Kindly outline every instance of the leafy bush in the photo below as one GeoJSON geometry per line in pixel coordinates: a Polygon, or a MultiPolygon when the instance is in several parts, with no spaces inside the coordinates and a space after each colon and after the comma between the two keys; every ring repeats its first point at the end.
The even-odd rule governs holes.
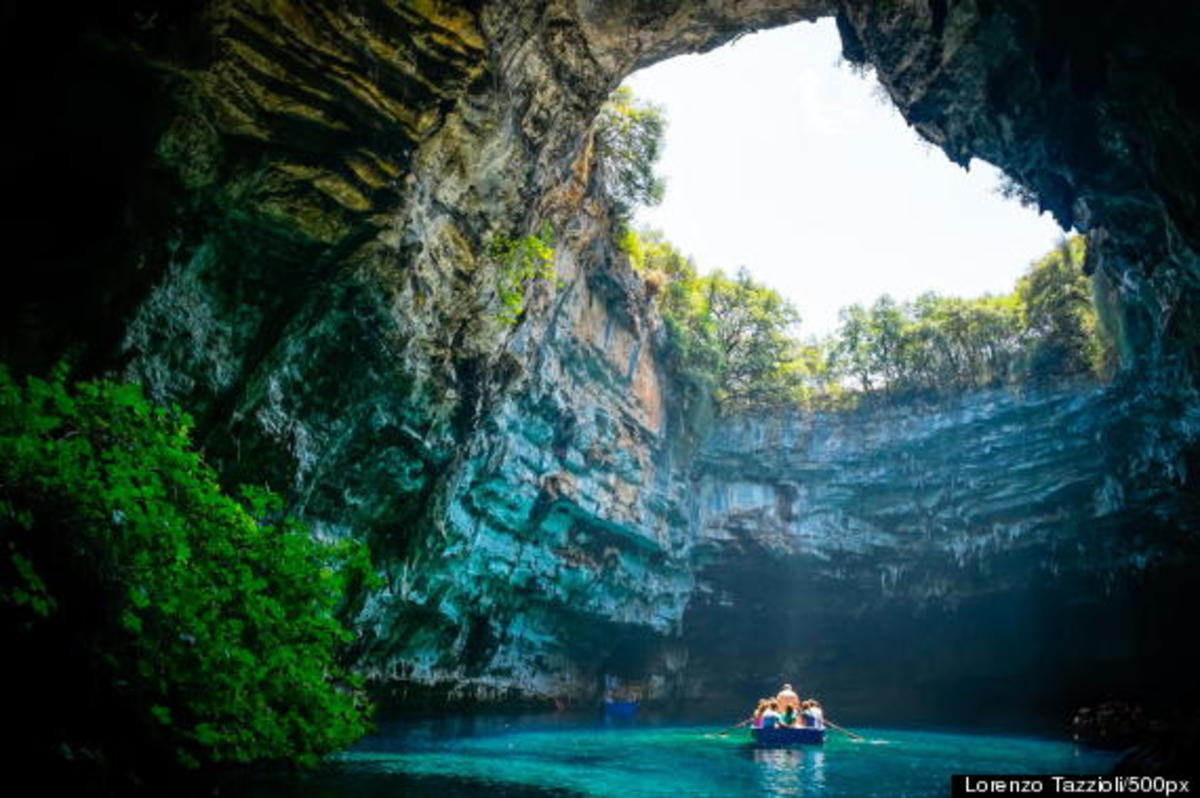
{"type": "Polygon", "coordinates": [[[489,242],[488,254],[496,265],[497,291],[501,306],[498,317],[507,325],[516,324],[524,310],[529,289],[538,282],[547,283],[554,281],[556,277],[553,262],[555,252],[553,247],[554,239],[553,231],[547,223],[535,234],[516,239],[501,235],[493,237],[489,242]]]}
{"type": "Polygon", "coordinates": [[[9,724],[22,729],[29,749],[131,768],[161,758],[186,767],[279,758],[305,764],[351,743],[365,731],[368,708],[355,681],[335,660],[349,634],[335,617],[350,588],[368,578],[369,564],[360,544],[316,542],[302,525],[282,515],[280,499],[263,489],[243,488],[240,501],[223,494],[214,473],[189,446],[190,419],[177,408],[152,407],[137,386],[97,380],[68,386],[64,371],[20,385],[0,365],[0,570],[4,574],[0,605],[9,653],[19,666],[28,700],[10,705],[9,724]]]}

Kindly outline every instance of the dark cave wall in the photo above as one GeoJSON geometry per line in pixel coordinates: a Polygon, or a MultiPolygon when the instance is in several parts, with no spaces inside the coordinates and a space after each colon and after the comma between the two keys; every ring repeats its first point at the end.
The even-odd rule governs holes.
{"type": "MultiPolygon", "coordinates": [[[[739,567],[723,578],[726,589],[742,597],[734,608],[692,607],[684,625],[697,631],[686,635],[693,689],[706,700],[742,710],[750,699],[773,694],[784,681],[796,683],[803,694],[818,696],[840,722],[883,726],[934,725],[1064,733],[1076,708],[1112,699],[1137,702],[1158,718],[1172,718],[1198,700],[1191,675],[1200,659],[1191,630],[1198,609],[1188,569],[1157,569],[1151,577],[1117,585],[1098,579],[1060,580],[1051,584],[1035,580],[1024,588],[965,598],[953,607],[890,602],[868,611],[854,605],[865,598],[838,581],[797,578],[806,563],[797,560],[770,570],[769,589],[756,580],[749,588],[739,567]]],[[[1014,569],[1021,564],[1009,561],[1000,564],[1014,569]]]]}
{"type": "MultiPolygon", "coordinates": [[[[360,619],[359,663],[379,683],[434,699],[591,697],[606,667],[653,679],[662,696],[697,674],[726,672],[706,657],[759,616],[757,562],[839,597],[814,617],[788,603],[763,609],[765,620],[844,635],[837,657],[863,663],[863,672],[797,659],[812,678],[890,686],[896,705],[917,712],[903,686],[924,677],[931,658],[911,655],[905,668],[877,669],[889,638],[846,633],[839,619],[853,617],[901,630],[934,627],[928,647],[961,649],[960,631],[988,620],[1014,632],[967,648],[943,678],[1001,679],[996,650],[1018,648],[1027,607],[1064,607],[1037,640],[1142,606],[1151,619],[1169,602],[1149,589],[1122,588],[1096,601],[1098,573],[1141,573],[1129,558],[1170,559],[1150,582],[1172,584],[1194,566],[1191,505],[1197,349],[1196,183],[1195,10],[1178,4],[985,2],[402,2],[234,2],[171,5],[123,2],[75,16],[27,3],[6,5],[3,56],[13,81],[13,118],[0,164],[21,203],[3,217],[15,289],[4,292],[0,356],[20,370],[39,370],[74,352],[80,373],[116,372],[195,413],[204,451],[229,481],[268,481],[321,533],[368,539],[386,582],[360,619]],[[850,59],[870,61],[905,117],[957,162],[980,156],[1005,168],[1062,221],[1094,233],[1089,266],[1111,276],[1129,375],[1109,399],[979,400],[980,424],[1036,438],[1048,406],[1072,419],[1061,453],[1010,448],[1003,471],[986,459],[972,466],[995,479],[1074,485],[1057,502],[1081,519],[1107,501],[1100,545],[1086,547],[1031,600],[1028,576],[1045,577],[1045,546],[1066,552],[1091,523],[1055,524],[1053,506],[955,488],[952,464],[929,495],[947,517],[933,524],[929,509],[900,503],[823,555],[804,550],[842,504],[828,474],[790,473],[765,506],[793,506],[782,525],[761,514],[715,521],[705,503],[721,484],[734,491],[747,471],[791,468],[748,438],[717,457],[725,429],[695,464],[681,445],[674,390],[661,364],[657,322],[640,283],[610,246],[611,226],[593,178],[587,127],[603,99],[630,70],[682,52],[707,50],[751,30],[836,13],[850,59]],[[556,228],[558,284],[535,290],[521,323],[510,329],[495,319],[495,266],[483,254],[491,236],[529,233],[547,220],[556,228]],[[1003,532],[1029,522],[1047,531],[1007,546],[1003,532]],[[909,516],[929,526],[918,534],[897,532],[909,516]]],[[[851,447],[826,467],[857,483],[864,506],[886,506],[912,487],[911,458],[865,463],[877,440],[856,439],[825,418],[826,432],[851,447]]],[[[897,455],[922,440],[919,421],[875,425],[897,455]]],[[[1062,681],[1109,655],[1098,649],[1061,661],[1062,681]]],[[[1138,673],[1169,634],[1139,645],[1124,673],[1138,673]]],[[[731,675],[731,684],[769,677],[754,667],[731,675]]],[[[809,420],[795,422],[793,435],[814,434],[809,420]]],[[[968,433],[944,451],[970,450],[968,433]]]]}
{"type": "Polygon", "coordinates": [[[990,390],[931,407],[909,404],[828,416],[726,419],[699,456],[695,467],[697,590],[684,621],[691,681],[702,695],[766,695],[775,681],[799,679],[841,711],[868,720],[1060,728],[1074,707],[1109,696],[1140,701],[1166,714],[1197,697],[1187,675],[1200,665],[1200,646],[1189,632],[1200,604],[1188,588],[1199,555],[1200,501],[1180,477],[1197,464],[1196,413],[1151,400],[1130,383],[1109,386],[1077,384],[1020,392],[990,390]],[[1165,430],[1155,440],[1176,442],[1171,453],[1147,451],[1144,428],[1165,430]]]}

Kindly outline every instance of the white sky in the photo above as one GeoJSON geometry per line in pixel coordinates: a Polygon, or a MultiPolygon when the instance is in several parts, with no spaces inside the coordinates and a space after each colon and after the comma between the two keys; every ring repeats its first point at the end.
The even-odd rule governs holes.
{"type": "Polygon", "coordinates": [[[1061,233],[1052,219],[993,193],[1001,173],[978,159],[965,172],[912,131],[889,102],[880,101],[874,78],[861,78],[839,65],[840,43],[832,19],[754,34],[704,56],[680,56],[637,73],[627,81],[639,98],[665,105],[669,125],[660,170],[667,178],[666,198],[660,207],[640,210],[637,223],[659,228],[704,271],[746,266],[758,280],[778,290],[801,310],[801,335],[824,334],[836,329],[838,308],[856,302],[868,303],[884,292],[906,300],[928,290],[961,296],[1008,292],[1029,263],[1051,249],[1061,233]]]}

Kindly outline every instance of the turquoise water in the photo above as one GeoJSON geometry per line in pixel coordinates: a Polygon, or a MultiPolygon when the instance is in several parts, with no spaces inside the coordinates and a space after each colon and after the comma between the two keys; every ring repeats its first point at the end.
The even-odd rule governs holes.
{"type": "Polygon", "coordinates": [[[948,794],[950,773],[1091,773],[1108,771],[1113,763],[1112,755],[1080,750],[1070,743],[1042,739],[883,729],[855,729],[868,740],[858,743],[830,729],[824,746],[760,751],[749,745],[748,733],[740,729],[721,737],[719,726],[634,723],[620,726],[578,721],[475,721],[460,719],[419,725],[399,724],[384,728],[320,772],[294,777],[287,783],[260,784],[252,795],[356,796],[465,795],[706,796],[770,795],[775,796],[932,796],[948,794]]]}

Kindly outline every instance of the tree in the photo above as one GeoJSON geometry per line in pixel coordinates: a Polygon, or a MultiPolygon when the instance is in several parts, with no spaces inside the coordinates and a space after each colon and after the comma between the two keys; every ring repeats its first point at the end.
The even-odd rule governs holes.
{"type": "Polygon", "coordinates": [[[665,189],[665,182],[654,170],[661,153],[666,124],[663,109],[659,106],[638,101],[629,87],[621,85],[601,108],[594,127],[595,145],[598,158],[597,170],[617,221],[626,224],[632,217],[634,209],[640,205],[652,206],[661,202],[665,189]]]}
{"type": "Polygon", "coordinates": [[[717,398],[724,408],[745,408],[778,404],[791,397],[791,387],[785,378],[784,366],[793,358],[792,328],[799,323],[798,311],[775,291],[755,282],[744,267],[731,280],[718,270],[706,279],[708,309],[713,319],[713,332],[723,363],[717,398]]]}
{"type": "Polygon", "coordinates": [[[351,590],[370,579],[365,549],[359,544],[318,542],[302,525],[282,513],[282,501],[262,488],[245,488],[236,500],[219,489],[216,475],[189,446],[190,419],[178,409],[151,406],[137,386],[97,380],[69,386],[61,369],[49,381],[30,378],[21,386],[0,365],[0,613],[23,691],[6,708],[31,755],[107,764],[111,771],[275,759],[308,763],[353,741],[365,731],[367,707],[357,682],[336,659],[349,634],[337,617],[351,590]]]}
{"type": "Polygon", "coordinates": [[[1055,250],[1035,263],[1017,284],[1017,293],[1021,300],[1026,336],[1030,339],[1026,368],[1033,377],[1088,373],[1101,358],[1097,321],[1090,282],[1082,270],[1085,251],[1084,239],[1078,236],[1070,240],[1063,239],[1055,250]]]}
{"type": "Polygon", "coordinates": [[[693,405],[706,396],[724,412],[785,406],[841,408],[862,397],[894,399],[946,395],[1050,376],[1110,373],[1115,356],[1108,334],[1097,321],[1092,288],[1081,270],[1084,239],[1072,239],[1033,265],[1011,294],[971,298],[945,297],[929,292],[908,303],[884,295],[868,306],[857,304],[841,309],[839,330],[830,340],[802,343],[794,336],[799,314],[776,292],[755,282],[743,268],[732,278],[719,271],[699,277],[694,265],[657,233],[624,230],[619,245],[635,269],[665,281],[665,288],[654,295],[668,331],[668,362],[693,405]]]}
{"type": "Polygon", "coordinates": [[[664,280],[690,279],[696,276],[695,264],[666,239],[662,231],[644,228],[637,231],[627,227],[617,235],[617,247],[629,257],[631,266],[637,271],[647,273],[657,273],[664,280]]]}
{"type": "Polygon", "coordinates": [[[870,394],[874,388],[873,373],[873,341],[871,337],[871,323],[868,311],[863,306],[856,304],[841,309],[838,314],[841,324],[833,349],[833,361],[835,369],[853,381],[859,390],[866,394],[870,394]]]}
{"type": "Polygon", "coordinates": [[[1081,269],[1085,242],[1077,236],[1034,264],[1011,294],[967,299],[927,293],[908,303],[899,303],[885,295],[868,307],[853,305],[841,311],[841,326],[832,345],[831,362],[837,378],[855,386],[864,395],[885,395],[895,398],[916,393],[945,394],[1052,376],[1108,372],[1114,359],[1112,346],[1098,323],[1090,284],[1081,269]]]}
{"type": "Polygon", "coordinates": [[[917,390],[966,390],[1004,383],[1009,377],[1011,363],[1020,346],[1018,302],[1013,295],[1003,297],[985,296],[972,300],[927,293],[918,298],[908,311],[913,321],[909,330],[911,363],[904,378],[908,387],[917,390]]]}
{"type": "Polygon", "coordinates": [[[885,294],[876,300],[868,315],[868,331],[871,342],[871,369],[885,385],[901,385],[908,370],[907,358],[908,342],[906,334],[907,320],[902,307],[889,295],[885,294]]]}
{"type": "Polygon", "coordinates": [[[755,282],[744,268],[732,278],[719,271],[704,277],[697,276],[691,266],[674,263],[681,268],[675,272],[658,302],[667,328],[669,362],[676,373],[717,402],[722,411],[779,405],[794,402],[807,374],[796,365],[799,347],[791,332],[800,319],[794,307],[774,291],[755,282]]]}

